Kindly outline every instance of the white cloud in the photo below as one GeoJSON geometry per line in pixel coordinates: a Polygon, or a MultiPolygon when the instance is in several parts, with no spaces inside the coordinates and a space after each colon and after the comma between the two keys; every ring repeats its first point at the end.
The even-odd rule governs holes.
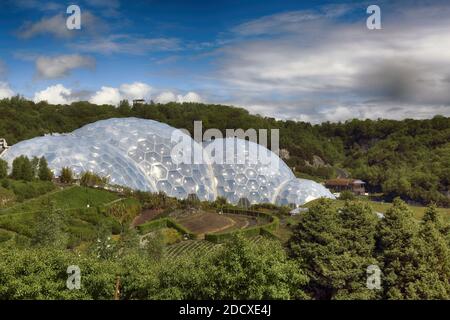
{"type": "Polygon", "coordinates": [[[176,51],[180,49],[180,41],[175,38],[148,38],[138,37],[122,34],[117,34],[106,37],[78,43],[72,44],[72,48],[79,51],[85,52],[107,54],[111,54],[122,53],[140,55],[150,52],[167,51],[176,51]]]}
{"type": "Polygon", "coordinates": [[[72,90],[64,87],[62,84],[56,84],[58,85],[51,86],[42,91],[36,92],[33,99],[35,103],[42,101],[46,101],[51,104],[69,104],[73,102],[71,98],[72,90]]]}
{"type": "Polygon", "coordinates": [[[193,92],[188,92],[187,94],[183,95],[177,95],[177,102],[183,103],[184,102],[201,102],[201,98],[197,93],[193,92]]]}
{"type": "Polygon", "coordinates": [[[137,99],[146,99],[150,97],[150,93],[153,91],[152,87],[144,83],[139,82],[135,82],[131,84],[122,84],[120,87],[120,92],[122,96],[126,99],[130,100],[137,99]]]}
{"type": "Polygon", "coordinates": [[[0,81],[0,99],[9,98],[13,96],[14,96],[14,92],[10,87],[8,83],[0,81]]]}
{"type": "Polygon", "coordinates": [[[163,91],[156,96],[155,101],[157,103],[166,104],[164,103],[172,102],[176,102],[180,103],[187,102],[201,102],[202,100],[199,94],[198,94],[194,92],[189,92],[184,95],[180,94],[176,95],[173,92],[169,91],[163,91]]]}
{"type": "Polygon", "coordinates": [[[221,79],[218,86],[221,90],[224,102],[245,106],[250,110],[279,118],[306,119],[317,122],[328,120],[334,121],[357,117],[382,117],[386,118],[417,117],[431,117],[436,114],[450,115],[450,56],[443,53],[450,51],[450,22],[447,18],[450,14],[450,7],[437,5],[406,7],[392,5],[384,9],[383,31],[371,31],[365,28],[365,21],[349,22],[336,18],[347,12],[345,7],[328,10],[290,12],[264,17],[247,22],[233,29],[236,39],[217,51],[219,60],[216,78],[221,79]]]}
{"type": "Polygon", "coordinates": [[[94,94],[94,96],[88,101],[94,104],[101,105],[105,104],[114,105],[118,105],[121,100],[122,100],[122,96],[119,89],[117,88],[102,86],[101,89],[94,94]]]}
{"type": "Polygon", "coordinates": [[[163,91],[155,98],[155,102],[157,103],[164,104],[171,102],[173,102],[177,100],[176,96],[173,92],[169,91],[163,91]]]}
{"type": "Polygon", "coordinates": [[[48,79],[52,79],[61,77],[69,75],[72,70],[79,68],[91,68],[95,67],[95,60],[89,57],[74,54],[72,55],[63,55],[51,57],[47,57],[43,56],[37,58],[35,62],[38,76],[42,78],[48,79]]]}
{"type": "MultiPolygon", "coordinates": [[[[98,90],[94,92],[90,91],[82,90],[75,91],[65,87],[61,84],[51,86],[42,91],[36,92],[33,99],[36,103],[44,100],[52,104],[69,104],[76,101],[83,100],[87,100],[93,104],[102,105],[104,104],[117,106],[123,100],[129,100],[130,102],[135,99],[144,99],[149,102],[152,98],[152,92],[155,92],[155,102],[160,103],[177,102],[181,103],[186,102],[198,102],[202,101],[200,95],[194,92],[189,92],[177,95],[171,91],[158,91],[148,84],[140,82],[135,82],[128,84],[123,84],[117,87],[103,86],[98,90]]],[[[2,90],[2,84],[0,81],[0,97],[2,90]]],[[[14,94],[11,90],[10,95],[14,94]]]]}

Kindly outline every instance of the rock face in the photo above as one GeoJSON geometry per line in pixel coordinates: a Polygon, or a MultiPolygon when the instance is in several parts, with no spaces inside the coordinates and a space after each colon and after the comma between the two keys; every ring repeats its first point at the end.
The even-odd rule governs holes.
{"type": "Polygon", "coordinates": [[[87,170],[109,178],[110,183],[126,186],[135,189],[154,192],[162,191],[168,195],[181,199],[194,195],[201,201],[211,201],[220,196],[225,197],[228,202],[235,204],[242,202],[253,204],[260,203],[275,203],[281,205],[299,205],[319,197],[334,198],[327,188],[310,180],[297,179],[287,165],[276,155],[261,145],[237,138],[218,139],[200,144],[181,131],[166,124],[151,120],[132,118],[119,118],[99,121],[85,126],[69,134],[44,136],[20,142],[5,152],[3,157],[11,165],[13,160],[20,155],[45,157],[51,169],[58,175],[63,167],[69,167],[78,175],[87,170]],[[227,155],[231,154],[231,162],[217,161],[217,152],[227,155]]]}

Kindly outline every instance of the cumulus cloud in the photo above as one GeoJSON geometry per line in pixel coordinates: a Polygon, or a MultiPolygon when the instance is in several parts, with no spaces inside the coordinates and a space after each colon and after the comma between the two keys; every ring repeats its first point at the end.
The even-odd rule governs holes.
{"type": "Polygon", "coordinates": [[[450,13],[450,7],[437,4],[425,6],[401,7],[387,4],[383,5],[383,30],[371,31],[365,28],[365,10],[360,11],[362,19],[353,23],[338,18],[350,11],[347,7],[336,7],[314,11],[298,11],[272,15],[249,21],[232,29],[237,39],[217,51],[218,61],[217,78],[222,79],[221,83],[227,102],[245,106],[251,110],[279,118],[311,119],[317,122],[327,120],[339,120],[355,117],[380,117],[388,118],[411,117],[430,117],[436,114],[450,115],[450,56],[443,53],[450,51],[450,22],[447,17],[450,13]]]}
{"type": "Polygon", "coordinates": [[[193,92],[188,92],[187,94],[183,95],[177,95],[177,102],[183,103],[184,102],[201,102],[201,98],[197,93],[193,92]]]}
{"type": "Polygon", "coordinates": [[[150,97],[150,93],[152,92],[153,88],[147,84],[139,82],[135,82],[131,84],[124,84],[120,86],[120,92],[122,96],[126,99],[130,100],[137,99],[146,99],[150,97]]]}
{"type": "Polygon", "coordinates": [[[50,79],[58,78],[69,75],[72,70],[79,68],[95,68],[95,60],[92,58],[75,54],[71,55],[63,55],[51,57],[47,57],[43,56],[37,58],[35,62],[36,66],[37,74],[40,78],[50,79]]]}
{"type": "Polygon", "coordinates": [[[202,101],[200,95],[194,92],[188,92],[185,94],[176,94],[171,91],[160,91],[145,83],[139,82],[135,82],[130,84],[123,84],[116,88],[112,87],[104,86],[92,96],[89,100],[92,103],[100,105],[104,104],[117,105],[119,104],[121,100],[125,100],[144,99],[148,101],[152,98],[152,94],[155,93],[154,102],[163,104],[170,102],[177,102],[181,103],[186,102],[198,102],[202,101]]]}
{"type": "Polygon", "coordinates": [[[92,103],[100,105],[104,104],[117,105],[123,100],[144,99],[149,100],[151,96],[153,89],[150,85],[140,82],[135,82],[130,84],[122,84],[117,88],[105,86],[101,87],[101,90],[98,91],[88,100],[92,103]]]}
{"type": "Polygon", "coordinates": [[[10,87],[8,83],[0,81],[0,99],[9,98],[13,96],[14,96],[14,92],[10,87]]]}
{"type": "Polygon", "coordinates": [[[88,101],[92,103],[99,105],[107,104],[112,105],[118,105],[122,98],[120,91],[118,88],[109,87],[103,86],[99,91],[95,92],[94,96],[88,101]]]}
{"type": "Polygon", "coordinates": [[[166,104],[164,103],[175,102],[181,103],[188,102],[201,102],[202,100],[199,94],[198,94],[194,92],[189,92],[184,95],[180,94],[176,95],[176,94],[170,91],[163,91],[156,96],[155,101],[157,103],[166,104]]]}
{"type": "Polygon", "coordinates": [[[58,85],[51,86],[41,91],[35,93],[33,101],[37,103],[41,101],[46,101],[51,104],[69,104],[74,101],[71,99],[72,90],[65,87],[61,84],[56,84],[58,85]]]}

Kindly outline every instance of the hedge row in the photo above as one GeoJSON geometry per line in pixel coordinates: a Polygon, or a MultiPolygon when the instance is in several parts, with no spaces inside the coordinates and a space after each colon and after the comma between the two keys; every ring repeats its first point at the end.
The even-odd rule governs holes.
{"type": "Polygon", "coordinates": [[[271,237],[274,236],[270,231],[275,231],[278,227],[279,223],[279,219],[269,214],[262,212],[232,208],[222,208],[222,213],[234,214],[238,214],[251,216],[266,219],[269,223],[262,225],[249,228],[236,230],[223,233],[205,234],[205,239],[214,243],[221,243],[229,239],[234,235],[238,234],[242,235],[246,237],[252,237],[260,235],[264,236],[270,234],[271,237]]]}

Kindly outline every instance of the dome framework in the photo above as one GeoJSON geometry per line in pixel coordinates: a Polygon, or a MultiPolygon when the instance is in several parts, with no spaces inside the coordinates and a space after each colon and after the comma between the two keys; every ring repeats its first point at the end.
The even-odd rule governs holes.
{"type": "Polygon", "coordinates": [[[156,192],[162,191],[168,195],[184,200],[190,195],[196,195],[201,201],[213,201],[219,196],[226,198],[231,204],[238,204],[241,199],[247,199],[251,204],[262,203],[272,203],[280,205],[299,205],[319,197],[335,198],[330,191],[321,185],[309,180],[297,179],[287,165],[274,153],[262,146],[252,142],[236,138],[218,139],[200,144],[183,132],[166,124],[151,120],[132,118],[113,118],[86,125],[68,134],[43,136],[20,142],[12,146],[1,156],[11,165],[13,160],[20,155],[31,157],[45,157],[51,170],[58,175],[63,167],[70,167],[78,177],[82,172],[89,171],[109,178],[110,183],[124,186],[138,190],[156,192]],[[222,161],[217,161],[218,155],[222,156],[222,161]]]}

